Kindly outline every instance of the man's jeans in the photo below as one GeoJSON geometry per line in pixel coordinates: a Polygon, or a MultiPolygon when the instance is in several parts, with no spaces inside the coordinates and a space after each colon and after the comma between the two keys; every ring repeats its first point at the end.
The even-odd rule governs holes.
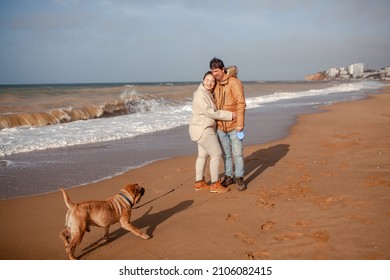
{"type": "Polygon", "coordinates": [[[236,176],[236,178],[240,177],[244,177],[244,172],[243,149],[243,141],[237,138],[236,130],[226,133],[220,130],[216,130],[222,147],[223,153],[225,171],[225,175],[231,177],[236,176]],[[233,171],[233,158],[234,160],[235,173],[233,171]]]}

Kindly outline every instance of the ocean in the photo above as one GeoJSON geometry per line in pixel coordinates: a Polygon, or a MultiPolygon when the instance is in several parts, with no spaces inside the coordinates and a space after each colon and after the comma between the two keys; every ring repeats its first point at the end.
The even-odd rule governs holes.
{"type": "MultiPolygon", "coordinates": [[[[60,187],[69,188],[111,177],[160,159],[196,154],[196,144],[190,141],[188,134],[188,124],[191,113],[192,95],[201,82],[173,82],[171,83],[134,83],[22,85],[0,85],[0,199],[4,199],[34,195],[55,191],[60,187]]],[[[361,99],[376,93],[385,84],[375,81],[328,81],[322,82],[280,81],[260,82],[243,82],[247,105],[244,145],[266,143],[286,136],[297,115],[318,112],[320,106],[361,99]]]]}

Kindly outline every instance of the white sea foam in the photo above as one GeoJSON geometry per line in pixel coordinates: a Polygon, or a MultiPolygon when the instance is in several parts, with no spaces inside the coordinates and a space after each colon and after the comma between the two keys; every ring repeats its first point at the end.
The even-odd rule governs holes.
{"type": "Polygon", "coordinates": [[[366,89],[375,89],[381,87],[382,85],[381,83],[373,82],[359,82],[340,84],[330,87],[322,89],[318,89],[305,91],[291,92],[276,92],[270,95],[260,96],[248,99],[247,100],[247,109],[258,107],[268,103],[277,102],[283,100],[300,98],[309,97],[324,96],[337,93],[342,93],[358,91],[366,89]]]}
{"type": "Polygon", "coordinates": [[[47,149],[108,141],[132,137],[142,134],[171,129],[188,123],[191,109],[191,104],[184,104],[183,106],[167,107],[154,111],[148,112],[143,112],[107,118],[96,119],[39,127],[20,127],[8,129],[4,129],[0,131],[1,142],[0,147],[0,156],[47,149]]]}
{"type": "MultiPolygon", "coordinates": [[[[188,124],[191,112],[191,102],[187,100],[175,103],[164,99],[151,98],[142,100],[142,104],[147,109],[130,114],[106,118],[93,119],[38,127],[22,127],[6,128],[0,131],[0,156],[47,149],[94,143],[129,138],[148,133],[171,129],[179,126],[188,124]]],[[[320,103],[324,104],[329,103],[329,100],[314,101],[307,98],[328,96],[327,95],[362,91],[366,89],[375,89],[383,86],[383,84],[374,82],[356,82],[352,83],[339,84],[328,88],[298,92],[278,92],[268,95],[247,98],[247,109],[251,109],[260,108],[266,104],[275,103],[291,99],[290,105],[294,104],[298,105],[302,103],[316,105],[320,103]],[[305,102],[299,100],[306,98],[305,102]]],[[[134,96],[135,92],[129,87],[130,91],[128,91],[121,97],[126,99],[130,96],[134,96]]],[[[284,103],[280,106],[289,106],[284,103]]]]}

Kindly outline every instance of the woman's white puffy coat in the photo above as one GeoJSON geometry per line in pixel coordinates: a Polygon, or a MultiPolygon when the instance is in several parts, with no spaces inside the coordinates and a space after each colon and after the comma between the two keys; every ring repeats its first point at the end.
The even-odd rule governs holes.
{"type": "Polygon", "coordinates": [[[201,84],[198,89],[194,92],[193,96],[192,109],[192,114],[189,125],[189,131],[190,137],[192,141],[198,141],[202,136],[206,128],[212,128],[215,133],[216,129],[216,120],[223,120],[227,121],[232,120],[233,116],[232,112],[220,110],[217,110],[212,93],[210,92],[201,84]]]}

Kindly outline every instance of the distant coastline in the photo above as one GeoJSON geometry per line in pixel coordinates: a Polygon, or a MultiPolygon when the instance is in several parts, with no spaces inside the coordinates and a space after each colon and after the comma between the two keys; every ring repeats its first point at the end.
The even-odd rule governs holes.
{"type": "Polygon", "coordinates": [[[390,66],[383,67],[382,69],[378,70],[369,69],[365,69],[365,65],[362,63],[355,63],[345,67],[335,68],[337,67],[332,67],[327,70],[321,71],[314,74],[310,74],[305,76],[305,81],[313,81],[336,80],[373,80],[390,81],[390,66]]]}

